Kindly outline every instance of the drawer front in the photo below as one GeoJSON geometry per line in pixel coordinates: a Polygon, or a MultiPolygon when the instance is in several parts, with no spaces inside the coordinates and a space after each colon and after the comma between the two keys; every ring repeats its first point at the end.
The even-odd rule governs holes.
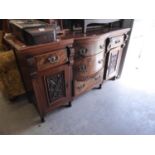
{"type": "Polygon", "coordinates": [[[109,50],[113,48],[118,47],[122,45],[123,45],[124,41],[124,35],[120,36],[109,38],[109,43],[107,49],[109,50]]]}
{"type": "Polygon", "coordinates": [[[102,83],[103,81],[103,70],[101,70],[97,75],[92,78],[89,79],[85,81],[79,81],[75,80],[74,83],[74,95],[77,96],[83,93],[88,91],[89,90],[102,83]]]}
{"type": "Polygon", "coordinates": [[[105,41],[103,40],[104,41],[98,40],[100,41],[96,40],[98,41],[93,41],[81,42],[83,41],[79,42],[81,41],[77,42],[75,41],[74,45],[75,51],[75,58],[79,59],[78,58],[90,56],[95,55],[101,52],[104,52],[105,50],[105,41]]]}
{"type": "Polygon", "coordinates": [[[35,58],[37,66],[37,68],[39,71],[42,70],[52,67],[55,67],[59,65],[65,64],[68,60],[67,54],[67,50],[63,49],[62,50],[54,51],[44,54],[36,56],[35,58]]]}
{"type": "Polygon", "coordinates": [[[104,61],[104,57],[103,52],[102,52],[98,54],[90,57],[83,58],[79,60],[75,60],[74,67],[74,79],[79,80],[85,80],[91,77],[92,77],[100,71],[103,67],[104,61]]]}

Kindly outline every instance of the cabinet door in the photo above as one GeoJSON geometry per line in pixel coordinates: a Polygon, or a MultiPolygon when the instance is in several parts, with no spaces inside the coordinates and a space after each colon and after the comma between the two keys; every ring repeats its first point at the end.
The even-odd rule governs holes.
{"type": "Polygon", "coordinates": [[[70,77],[70,68],[68,65],[64,65],[59,67],[46,71],[39,72],[37,78],[33,80],[33,86],[35,94],[37,100],[37,104],[40,112],[43,113],[49,112],[51,110],[61,105],[67,104],[66,102],[70,101],[71,95],[70,81],[71,81],[69,77],[70,77]]]}
{"type": "Polygon", "coordinates": [[[105,78],[107,80],[113,78],[113,77],[117,77],[118,73],[118,71],[121,59],[122,53],[122,48],[119,47],[117,48],[112,49],[108,52],[107,57],[107,65],[106,69],[105,78]]]}

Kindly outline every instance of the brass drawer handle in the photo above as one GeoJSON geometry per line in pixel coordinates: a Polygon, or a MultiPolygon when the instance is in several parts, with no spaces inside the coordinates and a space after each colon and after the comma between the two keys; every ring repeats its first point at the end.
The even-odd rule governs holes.
{"type": "Polygon", "coordinates": [[[100,64],[103,62],[103,59],[102,59],[97,62],[100,64]]]}
{"type": "Polygon", "coordinates": [[[99,46],[100,49],[104,49],[104,45],[105,44],[99,46]]]}
{"type": "Polygon", "coordinates": [[[125,47],[125,43],[121,45],[121,48],[124,48],[125,47]]]}
{"type": "Polygon", "coordinates": [[[79,67],[79,71],[82,72],[87,72],[87,70],[86,65],[82,65],[80,66],[79,67]]]}
{"type": "Polygon", "coordinates": [[[95,80],[95,81],[99,79],[100,79],[101,76],[99,74],[99,76],[94,78],[95,80]]]}
{"type": "Polygon", "coordinates": [[[87,49],[86,48],[83,48],[79,49],[79,54],[82,56],[86,54],[87,53],[87,49]]]}
{"type": "Polygon", "coordinates": [[[85,87],[85,84],[82,84],[76,88],[81,89],[85,87]]]}
{"type": "Polygon", "coordinates": [[[52,64],[58,62],[58,56],[50,56],[49,58],[48,56],[48,61],[52,64]]]}
{"type": "Polygon", "coordinates": [[[115,44],[120,43],[120,40],[115,40],[115,44]]]}

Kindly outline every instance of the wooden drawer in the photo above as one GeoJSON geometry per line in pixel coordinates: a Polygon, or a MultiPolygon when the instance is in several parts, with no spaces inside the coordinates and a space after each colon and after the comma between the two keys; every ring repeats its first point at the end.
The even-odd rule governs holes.
{"type": "Polygon", "coordinates": [[[113,48],[118,47],[124,44],[124,35],[119,36],[110,38],[109,39],[109,43],[107,47],[107,50],[109,50],[113,48]]]}
{"type": "Polygon", "coordinates": [[[75,58],[78,59],[78,58],[90,56],[95,55],[101,52],[104,52],[105,50],[105,41],[103,40],[83,40],[85,41],[81,40],[77,41],[75,40],[74,46],[75,50],[75,58]]]}
{"type": "Polygon", "coordinates": [[[36,56],[35,57],[36,62],[37,66],[37,68],[39,71],[42,70],[52,67],[54,67],[64,64],[68,61],[67,52],[67,50],[65,49],[61,49],[63,50],[60,50],[49,52],[48,53],[36,56]]]}
{"type": "Polygon", "coordinates": [[[86,92],[91,89],[95,87],[96,86],[97,86],[103,82],[103,70],[101,70],[97,75],[92,78],[89,79],[85,81],[79,81],[75,80],[74,83],[74,95],[77,96],[85,92],[86,92]]]}
{"type": "Polygon", "coordinates": [[[75,62],[73,67],[74,71],[73,69],[74,73],[74,79],[79,80],[85,80],[89,78],[94,76],[97,73],[103,68],[104,60],[104,56],[102,51],[101,53],[100,53],[96,55],[84,58],[82,58],[79,60],[75,60],[75,62]]]}

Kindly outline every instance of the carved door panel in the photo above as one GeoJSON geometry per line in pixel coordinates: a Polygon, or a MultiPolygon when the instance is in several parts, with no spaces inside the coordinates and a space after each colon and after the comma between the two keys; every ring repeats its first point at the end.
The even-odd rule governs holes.
{"type": "Polygon", "coordinates": [[[121,59],[122,53],[122,49],[121,47],[117,47],[117,48],[112,49],[108,52],[107,65],[106,69],[105,78],[106,80],[110,79],[114,77],[117,77],[119,67],[121,59]]]}
{"type": "MultiPolygon", "coordinates": [[[[40,89],[39,98],[42,98],[42,102],[40,99],[38,102],[41,106],[42,108],[40,109],[44,111],[44,113],[48,112],[58,106],[67,104],[68,101],[69,103],[71,96],[71,90],[70,86],[71,81],[69,77],[70,73],[70,67],[67,65],[62,65],[64,66],[57,67],[53,69],[47,71],[43,71],[39,73],[37,80],[37,82],[36,82],[38,86],[36,86],[40,89]]],[[[34,88],[36,95],[39,90],[34,88]]],[[[35,87],[34,84],[33,86],[35,87]]],[[[34,80],[35,82],[35,79],[34,80]]]]}

